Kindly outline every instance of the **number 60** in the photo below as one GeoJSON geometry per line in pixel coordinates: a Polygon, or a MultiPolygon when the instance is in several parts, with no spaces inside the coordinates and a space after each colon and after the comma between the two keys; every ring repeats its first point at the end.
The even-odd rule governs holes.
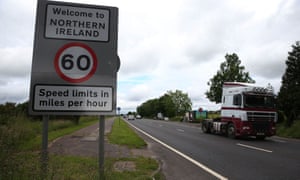
{"type": "MultiPolygon", "coordinates": [[[[89,56],[85,55],[81,55],[76,59],[75,60],[76,64],[78,69],[84,71],[89,69],[91,64],[91,60],[90,60],[89,56]]],[[[74,59],[73,61],[74,56],[70,54],[66,54],[62,56],[61,65],[65,70],[70,70],[74,68],[74,59]]]]}

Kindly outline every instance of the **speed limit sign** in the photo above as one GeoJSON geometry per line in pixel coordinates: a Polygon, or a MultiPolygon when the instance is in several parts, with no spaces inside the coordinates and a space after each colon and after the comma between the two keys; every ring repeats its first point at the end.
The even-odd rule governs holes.
{"type": "Polygon", "coordinates": [[[97,56],[89,46],[85,44],[77,42],[73,42],[65,45],[61,48],[60,48],[56,54],[54,62],[55,69],[58,75],[63,79],[69,82],[74,83],[80,83],[85,81],[92,77],[95,72],[97,68],[97,56]]]}
{"type": "Polygon", "coordinates": [[[118,55],[118,7],[74,3],[70,3],[54,1],[38,0],[37,12],[35,30],[34,46],[32,60],[29,109],[29,114],[34,115],[115,115],[117,110],[117,75],[120,65],[120,59],[118,55]]]}

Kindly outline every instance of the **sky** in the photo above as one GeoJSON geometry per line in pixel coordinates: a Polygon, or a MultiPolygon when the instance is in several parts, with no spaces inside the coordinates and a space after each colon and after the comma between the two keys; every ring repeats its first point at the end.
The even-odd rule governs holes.
{"type": "MultiPolygon", "coordinates": [[[[225,61],[224,55],[235,53],[240,57],[241,64],[258,85],[266,86],[269,82],[278,94],[281,84],[281,78],[286,68],[285,62],[292,45],[300,39],[300,28],[299,24],[300,10],[300,1],[294,0],[153,0],[149,1],[133,0],[64,0],[69,2],[119,7],[119,15],[118,52],[121,62],[121,66],[118,73],[117,92],[117,107],[121,107],[121,112],[135,111],[137,106],[150,99],[158,98],[168,91],[180,90],[188,95],[192,101],[194,110],[200,108],[211,110],[217,110],[219,105],[209,101],[204,94],[209,88],[207,83],[216,73],[220,68],[220,64],[225,61]]],[[[0,87],[0,104],[7,102],[22,103],[29,100],[30,82],[37,0],[0,0],[0,87]]]]}

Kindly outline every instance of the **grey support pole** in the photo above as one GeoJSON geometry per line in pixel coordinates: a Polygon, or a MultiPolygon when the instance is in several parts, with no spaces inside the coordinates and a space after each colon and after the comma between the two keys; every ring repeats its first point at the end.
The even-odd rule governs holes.
{"type": "Polygon", "coordinates": [[[105,123],[105,119],[104,115],[100,115],[99,122],[99,176],[101,180],[104,179],[105,179],[104,172],[104,137],[105,123]]]}
{"type": "Polygon", "coordinates": [[[42,121],[43,119],[42,138],[42,143],[41,160],[41,176],[44,180],[45,179],[47,178],[48,166],[48,127],[49,115],[43,115],[42,121]]]}

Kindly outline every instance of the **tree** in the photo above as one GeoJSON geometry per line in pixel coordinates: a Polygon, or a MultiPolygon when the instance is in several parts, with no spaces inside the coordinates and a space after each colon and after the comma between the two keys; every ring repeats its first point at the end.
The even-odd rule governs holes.
{"type": "Polygon", "coordinates": [[[157,99],[152,99],[145,102],[141,105],[137,107],[137,111],[140,115],[148,117],[153,117],[157,115],[157,113],[163,113],[164,116],[171,117],[178,115],[182,115],[187,111],[191,110],[192,104],[190,99],[187,94],[179,90],[174,91],[176,92],[169,91],[159,98],[157,99]]]}
{"type": "Polygon", "coordinates": [[[160,108],[159,99],[151,99],[145,102],[141,104],[143,105],[138,106],[137,109],[138,114],[140,114],[142,116],[148,117],[152,117],[156,116],[156,115],[160,110],[160,108]]]}
{"type": "Polygon", "coordinates": [[[168,91],[167,93],[171,98],[175,107],[174,106],[176,115],[184,115],[184,113],[191,110],[192,108],[192,103],[190,98],[189,98],[187,93],[183,93],[182,91],[178,90],[174,91],[176,92],[168,91]]]}
{"type": "Polygon", "coordinates": [[[255,83],[255,82],[250,76],[248,72],[244,72],[245,68],[244,66],[241,66],[241,61],[237,55],[238,54],[232,53],[234,54],[226,54],[225,57],[226,61],[220,64],[220,70],[218,70],[216,75],[213,78],[212,77],[208,83],[210,87],[209,91],[205,93],[207,98],[211,101],[213,101],[217,103],[221,103],[222,93],[222,87],[224,82],[238,82],[255,83]]]}
{"type": "Polygon", "coordinates": [[[288,56],[286,62],[286,69],[284,74],[282,77],[282,82],[280,90],[278,94],[278,105],[280,109],[284,112],[287,117],[287,126],[291,126],[294,120],[295,120],[299,117],[300,113],[300,41],[298,41],[293,45],[292,46],[292,51],[288,52],[288,56]]]}
{"type": "Polygon", "coordinates": [[[172,117],[176,115],[176,107],[173,101],[171,96],[169,94],[165,94],[159,98],[160,110],[161,113],[163,113],[163,115],[168,117],[172,117]]]}

